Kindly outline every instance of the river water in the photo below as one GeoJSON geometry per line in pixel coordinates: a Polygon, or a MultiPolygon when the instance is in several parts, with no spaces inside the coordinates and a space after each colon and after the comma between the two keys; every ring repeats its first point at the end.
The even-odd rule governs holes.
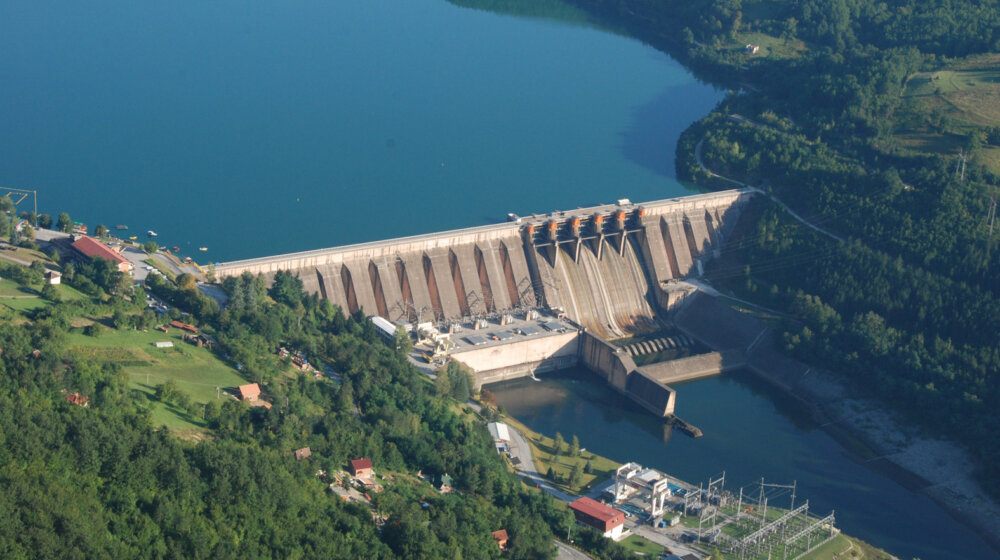
{"type": "MultiPolygon", "coordinates": [[[[215,2],[100,0],[92,2],[11,0],[0,4],[0,187],[37,189],[41,212],[64,212],[91,225],[127,224],[130,236],[156,229],[161,244],[176,245],[202,262],[237,259],[472,226],[504,220],[507,211],[525,214],[610,202],[623,197],[644,201],[689,193],[674,177],[674,151],[679,133],[723,98],[665,55],[631,39],[589,27],[549,19],[516,17],[457,7],[442,0],[305,0],[295,3],[225,0],[215,2]]],[[[933,504],[845,457],[839,446],[762,387],[744,378],[720,377],[680,386],[680,414],[705,429],[706,437],[694,441],[676,433],[665,443],[661,424],[585,378],[512,383],[495,388],[505,407],[538,431],[579,435],[583,445],[621,461],[638,460],[695,482],[724,469],[737,484],[762,476],[777,481],[797,480],[816,510],[837,509],[840,526],[908,558],[997,558],[983,543],[933,504]]],[[[530,4],[536,15],[559,1],[546,0],[530,4]]]]}
{"type": "Polygon", "coordinates": [[[524,214],[610,202],[620,198],[651,200],[690,193],[673,178],[675,143],[681,131],[712,108],[723,94],[699,82],[669,57],[636,41],[585,26],[499,15],[434,0],[306,0],[294,3],[232,0],[152,2],[101,0],[94,2],[12,0],[0,3],[0,187],[37,189],[41,212],[68,211],[75,221],[129,225],[129,236],[157,230],[161,245],[178,246],[205,263],[368,241],[503,221],[509,211],[524,214]]]}
{"type": "Polygon", "coordinates": [[[882,474],[848,456],[843,447],[811,421],[807,412],[749,372],[739,372],[676,385],[678,415],[704,430],[704,437],[695,439],[665,427],[663,423],[605,385],[599,378],[584,370],[570,370],[536,380],[523,379],[488,386],[505,410],[534,430],[551,435],[560,432],[568,441],[574,433],[579,437],[581,446],[622,463],[632,461],[660,469],[696,485],[725,471],[727,488],[734,491],[763,477],[767,483],[786,484],[798,481],[797,504],[808,498],[812,513],[824,515],[834,510],[839,528],[905,559],[918,557],[923,560],[984,559],[1000,558],[981,537],[951,517],[925,495],[907,489],[882,474]]]}

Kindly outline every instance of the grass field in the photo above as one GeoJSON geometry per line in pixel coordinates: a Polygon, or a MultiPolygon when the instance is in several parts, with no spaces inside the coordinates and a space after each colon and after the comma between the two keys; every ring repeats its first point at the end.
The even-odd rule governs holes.
{"type": "MultiPolygon", "coordinates": [[[[990,54],[955,62],[946,68],[932,72],[919,72],[909,77],[902,95],[905,102],[897,117],[899,121],[895,135],[901,146],[916,153],[955,154],[965,145],[967,135],[987,127],[1000,126],[1000,55],[990,54]]],[[[979,162],[996,172],[1000,172],[1000,147],[985,147],[977,156],[979,162]]]]}
{"type": "MultiPolygon", "coordinates": [[[[563,480],[567,480],[575,465],[579,464],[582,470],[589,459],[592,466],[593,474],[583,474],[581,486],[571,486],[565,483],[560,483],[550,480],[553,484],[570,493],[578,493],[581,489],[590,486],[614,475],[620,464],[606,458],[584,450],[579,457],[568,457],[564,455],[557,459],[553,454],[554,446],[554,439],[534,432],[513,418],[504,417],[504,421],[522,433],[531,447],[536,469],[543,474],[547,473],[550,467],[563,480]]],[[[572,434],[564,434],[567,444],[572,440],[572,434]]]]}
{"type": "Polygon", "coordinates": [[[784,59],[801,57],[807,49],[806,45],[802,41],[795,39],[787,41],[781,38],[761,33],[755,32],[751,33],[736,33],[733,44],[728,44],[727,47],[742,49],[748,44],[759,46],[759,50],[756,54],[748,55],[753,58],[761,58],[784,59]]]}
{"type": "MultiPolygon", "coordinates": [[[[68,342],[71,352],[95,361],[111,361],[123,364],[123,372],[129,377],[131,388],[152,397],[156,386],[170,379],[196,403],[206,403],[214,399],[231,398],[219,390],[231,389],[248,382],[207,348],[199,348],[182,341],[180,331],[173,329],[167,334],[154,330],[147,332],[127,330],[120,331],[109,329],[100,336],[92,337],[73,332],[68,342]],[[172,341],[175,347],[163,349],[155,348],[153,344],[160,341],[172,341]]],[[[153,422],[158,425],[165,425],[175,432],[196,431],[204,427],[199,418],[190,418],[184,410],[156,402],[153,408],[153,422]]]]}
{"type": "Polygon", "coordinates": [[[662,552],[667,549],[663,546],[656,543],[634,534],[618,543],[631,552],[639,553],[651,558],[659,558],[662,552]]]}

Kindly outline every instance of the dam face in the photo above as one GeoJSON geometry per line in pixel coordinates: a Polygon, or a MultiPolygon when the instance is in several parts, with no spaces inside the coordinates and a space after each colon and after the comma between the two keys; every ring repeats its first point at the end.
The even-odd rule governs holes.
{"type": "Polygon", "coordinates": [[[616,204],[525,217],[513,222],[347,246],[215,264],[216,279],[248,273],[265,275],[270,280],[279,269],[297,273],[307,290],[319,294],[346,312],[383,316],[391,321],[445,322],[497,316],[539,307],[562,313],[602,338],[615,338],[658,328],[658,303],[663,301],[662,289],[672,280],[697,275],[703,262],[712,256],[735,223],[751,193],[742,189],[636,204],[623,200],[616,204]]]}

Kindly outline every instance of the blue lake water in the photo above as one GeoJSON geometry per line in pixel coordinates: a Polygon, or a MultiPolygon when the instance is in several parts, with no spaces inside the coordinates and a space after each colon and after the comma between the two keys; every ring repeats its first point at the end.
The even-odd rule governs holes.
{"type": "Polygon", "coordinates": [[[721,93],[697,81],[671,58],[637,41],[591,28],[456,7],[441,0],[302,2],[33,2],[16,0],[0,4],[0,131],[0,187],[37,189],[41,213],[65,212],[89,224],[128,224],[132,236],[156,229],[161,245],[210,249],[198,260],[219,261],[352,243],[502,221],[508,213],[544,212],[629,198],[643,201],[688,193],[672,176],[677,135],[721,100],[721,93]]]}
{"type": "MultiPolygon", "coordinates": [[[[161,244],[178,246],[201,261],[222,261],[478,225],[503,220],[507,212],[544,212],[629,198],[649,201],[688,193],[674,178],[674,151],[679,133],[715,106],[723,94],[699,82],[669,57],[633,40],[587,27],[460,8],[440,0],[259,2],[129,1],[98,0],[93,2],[7,0],[0,7],[0,187],[37,189],[41,212],[65,212],[89,224],[128,224],[130,236],[156,229],[161,244]]],[[[585,446],[620,460],[636,459],[694,481],[724,469],[740,484],[757,477],[797,479],[819,509],[837,509],[841,526],[897,553],[925,558],[996,558],[996,554],[928,500],[847,459],[838,445],[818,430],[775,408],[782,398],[721,377],[684,386],[680,396],[684,416],[706,429],[706,437],[694,441],[675,434],[664,444],[661,425],[597,388],[569,380],[502,388],[497,395],[520,418],[543,432],[577,433],[585,446]]]]}

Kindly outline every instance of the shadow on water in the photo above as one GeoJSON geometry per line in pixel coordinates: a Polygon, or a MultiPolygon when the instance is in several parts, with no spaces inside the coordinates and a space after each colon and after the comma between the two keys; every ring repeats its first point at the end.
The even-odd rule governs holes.
{"type": "Polygon", "coordinates": [[[692,121],[684,115],[702,115],[708,113],[715,105],[715,97],[698,95],[689,85],[670,88],[647,103],[632,109],[630,124],[620,135],[620,152],[626,160],[645,168],[661,176],[671,178],[675,178],[675,151],[681,134],[692,121]]]}
{"type": "Polygon", "coordinates": [[[590,27],[607,31],[596,19],[586,12],[561,0],[445,0],[451,4],[461,7],[491,12],[497,14],[550,21],[573,25],[590,27]]]}

